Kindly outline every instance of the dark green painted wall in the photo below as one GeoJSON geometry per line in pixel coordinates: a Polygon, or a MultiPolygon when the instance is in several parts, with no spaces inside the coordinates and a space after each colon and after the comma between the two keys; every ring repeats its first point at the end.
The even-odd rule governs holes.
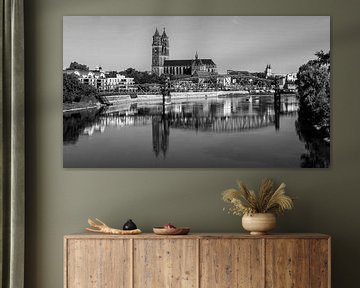
{"type": "Polygon", "coordinates": [[[288,184],[288,193],[299,196],[295,210],[279,220],[278,232],[319,232],[331,234],[333,238],[333,287],[359,287],[360,232],[359,213],[360,194],[359,181],[360,148],[359,123],[359,78],[360,24],[358,13],[360,6],[358,1],[312,0],[293,1],[285,0],[220,0],[162,0],[103,1],[95,0],[27,0],[25,4],[26,60],[26,154],[26,287],[41,288],[63,288],[63,234],[83,231],[88,216],[98,217],[115,226],[120,226],[130,216],[146,232],[154,225],[170,222],[180,225],[190,225],[194,231],[229,232],[240,231],[240,218],[229,215],[222,211],[223,204],[220,199],[220,192],[233,185],[236,178],[242,179],[254,186],[264,177],[272,177],[278,182],[283,181],[288,184]],[[63,15],[331,15],[332,89],[332,150],[331,168],[322,170],[294,169],[62,169],[62,19],[63,15]]]}

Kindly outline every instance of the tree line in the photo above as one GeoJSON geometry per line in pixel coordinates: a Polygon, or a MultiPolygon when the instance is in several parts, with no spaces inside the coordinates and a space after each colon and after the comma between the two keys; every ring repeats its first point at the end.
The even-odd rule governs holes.
{"type": "Polygon", "coordinates": [[[297,95],[299,102],[298,120],[296,122],[296,129],[300,138],[305,144],[307,152],[301,156],[302,167],[329,167],[330,163],[330,50],[327,54],[321,51],[316,53],[316,59],[309,61],[300,67],[297,76],[296,84],[298,89],[297,95]]]}
{"type": "Polygon", "coordinates": [[[297,76],[296,84],[298,89],[299,109],[299,117],[303,118],[302,120],[320,129],[330,130],[330,50],[327,54],[321,51],[314,54],[317,58],[308,62],[300,67],[297,76]]]}
{"type": "Polygon", "coordinates": [[[151,73],[151,74],[147,72],[137,71],[137,70],[133,68],[129,68],[125,70],[120,72],[119,73],[127,77],[134,78],[134,83],[136,84],[155,83],[161,84],[164,83],[165,79],[165,75],[159,76],[153,73],[151,73]]]}

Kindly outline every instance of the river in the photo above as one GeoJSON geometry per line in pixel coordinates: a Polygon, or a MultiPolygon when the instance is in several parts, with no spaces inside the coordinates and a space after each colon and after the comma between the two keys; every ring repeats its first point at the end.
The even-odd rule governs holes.
{"type": "Polygon", "coordinates": [[[242,97],[171,101],[171,104],[164,105],[160,102],[128,103],[97,109],[63,114],[63,166],[67,168],[127,168],[164,167],[185,168],[280,168],[329,167],[329,144],[303,132],[298,122],[298,102],[295,96],[282,96],[279,105],[274,105],[273,96],[261,96],[252,98],[242,97]]]}

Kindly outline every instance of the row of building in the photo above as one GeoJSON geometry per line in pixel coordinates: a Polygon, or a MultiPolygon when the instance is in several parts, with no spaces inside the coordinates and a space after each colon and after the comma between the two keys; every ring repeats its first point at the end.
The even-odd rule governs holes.
{"type": "Polygon", "coordinates": [[[90,85],[94,87],[100,91],[107,91],[122,92],[135,91],[136,89],[134,83],[134,79],[115,72],[107,72],[103,71],[101,67],[97,67],[93,70],[88,71],[77,69],[67,69],[62,72],[65,74],[71,74],[77,76],[80,82],[84,84],[90,85]]]}

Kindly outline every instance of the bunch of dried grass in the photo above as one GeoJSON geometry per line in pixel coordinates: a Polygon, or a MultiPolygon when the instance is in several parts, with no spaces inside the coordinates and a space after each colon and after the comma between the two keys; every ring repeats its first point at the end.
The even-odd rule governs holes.
{"type": "Polygon", "coordinates": [[[240,216],[245,214],[249,215],[257,213],[266,213],[283,214],[287,210],[293,209],[294,205],[294,199],[289,196],[285,195],[285,189],[286,185],[282,182],[276,190],[273,190],[274,182],[269,179],[264,179],[261,183],[258,195],[253,191],[248,189],[244,183],[240,181],[237,181],[238,189],[232,188],[223,192],[222,197],[224,201],[231,204],[229,211],[231,214],[240,216]]]}

